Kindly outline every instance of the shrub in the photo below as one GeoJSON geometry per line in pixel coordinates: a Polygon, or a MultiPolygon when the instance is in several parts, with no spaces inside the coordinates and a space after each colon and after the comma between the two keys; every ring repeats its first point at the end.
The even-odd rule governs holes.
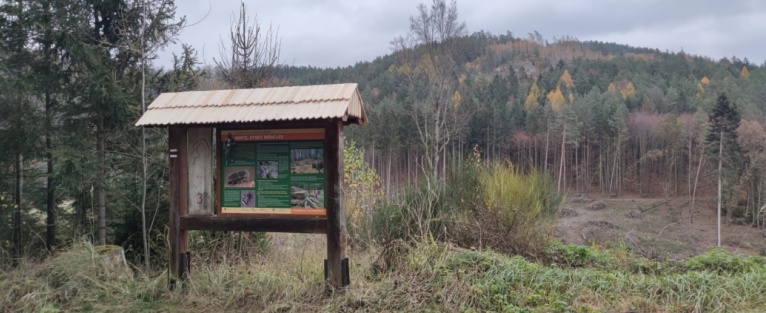
{"type": "Polygon", "coordinates": [[[346,225],[349,235],[351,244],[357,247],[364,248],[373,242],[374,238],[372,233],[374,214],[374,209],[378,204],[380,199],[384,194],[381,187],[380,178],[364,159],[364,152],[361,148],[357,147],[354,141],[344,143],[344,170],[343,174],[344,184],[344,205],[346,213],[346,225]]]}
{"type": "Polygon", "coordinates": [[[431,237],[439,237],[439,231],[444,222],[452,218],[452,214],[446,212],[446,201],[443,184],[432,180],[425,180],[417,184],[405,187],[400,193],[385,199],[373,214],[373,221],[370,225],[373,236],[384,243],[399,240],[413,241],[431,237]]]}
{"type": "Polygon", "coordinates": [[[760,267],[766,264],[766,260],[762,257],[756,256],[744,257],[739,254],[716,248],[708,251],[704,253],[683,261],[680,265],[685,269],[695,271],[712,271],[720,273],[741,273],[750,271],[755,268],[760,267]]]}
{"type": "Polygon", "coordinates": [[[477,194],[480,198],[468,220],[473,222],[467,227],[463,227],[459,238],[455,240],[469,246],[481,248],[490,248],[501,251],[537,255],[547,246],[552,236],[556,220],[563,204],[563,197],[557,194],[555,187],[549,175],[538,171],[523,173],[511,164],[505,162],[480,166],[478,178],[477,194]]]}
{"type": "Polygon", "coordinates": [[[462,247],[485,248],[535,255],[544,249],[552,237],[555,222],[564,200],[557,192],[549,175],[536,171],[523,173],[509,163],[482,164],[474,158],[465,162],[452,166],[445,181],[431,178],[403,188],[400,193],[384,200],[374,212],[370,225],[372,237],[387,242],[398,240],[416,241],[425,238],[450,241],[462,247]]]}

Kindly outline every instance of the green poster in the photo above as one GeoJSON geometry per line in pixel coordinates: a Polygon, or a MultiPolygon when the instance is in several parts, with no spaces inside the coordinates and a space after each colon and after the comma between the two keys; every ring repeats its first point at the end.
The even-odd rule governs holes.
{"type": "Polygon", "coordinates": [[[290,153],[290,142],[265,142],[256,144],[257,174],[257,207],[262,208],[290,208],[290,174],[289,170],[290,162],[289,151],[290,153]]]}
{"type": "Polygon", "coordinates": [[[221,206],[224,213],[310,214],[324,214],[325,202],[325,154],[323,140],[296,140],[288,141],[264,140],[265,136],[257,134],[231,131],[239,141],[229,142],[229,149],[224,148],[223,141],[219,151],[221,158],[221,206]]]}

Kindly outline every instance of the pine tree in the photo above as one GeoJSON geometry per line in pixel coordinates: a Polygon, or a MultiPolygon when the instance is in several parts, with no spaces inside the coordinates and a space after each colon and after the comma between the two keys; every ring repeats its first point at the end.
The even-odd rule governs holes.
{"type": "Polygon", "coordinates": [[[40,133],[36,122],[39,118],[36,99],[30,95],[34,89],[33,83],[35,79],[32,69],[34,55],[28,49],[32,34],[29,30],[33,22],[30,17],[29,10],[29,3],[22,1],[0,3],[0,55],[4,56],[1,60],[0,66],[3,70],[0,75],[0,123],[0,146],[8,158],[3,160],[8,162],[7,166],[13,168],[13,192],[11,245],[12,255],[12,264],[17,265],[22,257],[22,215],[29,212],[24,208],[32,202],[27,200],[24,192],[29,188],[23,184],[28,160],[38,150],[36,136],[40,133]]]}
{"type": "MultiPolygon", "coordinates": [[[[80,126],[77,135],[91,144],[95,141],[95,146],[79,166],[88,170],[87,179],[92,181],[97,205],[98,244],[106,244],[107,216],[107,190],[126,191],[116,186],[127,183],[119,181],[108,181],[107,177],[118,170],[112,165],[119,164],[124,172],[133,174],[141,171],[139,162],[133,163],[134,159],[125,159],[123,154],[129,154],[140,149],[136,138],[141,138],[131,123],[137,119],[141,109],[134,103],[140,103],[140,86],[142,67],[146,59],[151,59],[156,50],[170,41],[179,31],[183,21],[174,21],[175,9],[174,3],[160,0],[146,1],[115,0],[111,1],[70,1],[67,9],[74,14],[70,17],[77,23],[69,32],[75,40],[68,41],[66,48],[71,59],[70,70],[76,73],[78,78],[71,88],[71,100],[65,111],[68,123],[80,126]]],[[[126,180],[147,179],[143,177],[128,176],[126,180]]],[[[136,190],[128,196],[142,195],[142,190],[136,190]]],[[[108,211],[117,213],[116,208],[108,211]]],[[[68,138],[75,141],[79,138],[68,138]]]]}
{"type": "MultiPolygon", "coordinates": [[[[722,93],[718,96],[716,104],[708,115],[709,125],[708,132],[706,138],[706,151],[709,158],[718,162],[718,194],[717,217],[717,246],[721,247],[721,228],[720,228],[723,197],[724,182],[729,184],[734,182],[739,172],[739,159],[741,154],[741,150],[737,138],[737,130],[741,119],[738,111],[736,105],[730,103],[726,95],[722,93]]],[[[730,216],[731,209],[729,209],[727,215],[730,216]]],[[[731,189],[730,185],[725,189],[731,189]]]]}

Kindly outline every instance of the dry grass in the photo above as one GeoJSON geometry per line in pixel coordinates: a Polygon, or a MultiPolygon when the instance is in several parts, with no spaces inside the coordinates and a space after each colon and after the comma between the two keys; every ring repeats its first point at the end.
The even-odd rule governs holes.
{"type": "Polygon", "coordinates": [[[517,256],[511,257],[488,251],[478,252],[434,242],[406,243],[401,240],[395,249],[371,248],[365,251],[350,251],[352,286],[339,293],[326,296],[321,265],[325,255],[324,236],[304,235],[275,235],[273,252],[238,264],[195,264],[191,276],[174,292],[167,291],[165,274],[147,278],[113,266],[98,255],[90,244],[79,244],[41,264],[25,263],[20,268],[0,274],[0,312],[50,312],[73,311],[116,312],[344,312],[437,311],[610,312],[757,312],[766,306],[766,261],[758,257],[748,258],[718,250],[678,263],[657,262],[617,251],[561,245],[551,252],[578,266],[539,264],[517,256]],[[388,259],[389,267],[374,272],[381,259],[388,259]],[[657,270],[646,271],[649,266],[657,270]]]}

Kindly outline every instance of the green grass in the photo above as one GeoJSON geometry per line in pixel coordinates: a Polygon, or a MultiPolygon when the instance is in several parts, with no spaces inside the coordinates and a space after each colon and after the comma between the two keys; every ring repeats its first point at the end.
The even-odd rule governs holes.
{"type": "Polygon", "coordinates": [[[476,160],[452,169],[446,182],[434,180],[406,188],[397,196],[382,201],[359,222],[353,247],[349,252],[352,285],[346,290],[327,296],[323,277],[323,261],[326,256],[324,236],[294,235],[266,241],[250,235],[192,233],[191,246],[194,254],[191,275],[172,292],[167,290],[167,272],[147,276],[134,268],[119,266],[101,255],[115,251],[95,247],[86,243],[75,244],[41,263],[29,261],[17,268],[0,273],[0,312],[318,312],[400,312],[763,312],[766,305],[766,259],[757,256],[747,257],[722,250],[714,250],[683,261],[658,261],[633,254],[624,243],[605,248],[562,244],[551,239],[552,229],[564,199],[556,193],[551,176],[537,172],[523,173],[509,164],[482,164],[476,160]]]}
{"type": "Polygon", "coordinates": [[[372,248],[361,252],[351,251],[352,284],[346,291],[330,296],[325,296],[320,262],[324,257],[321,244],[301,257],[273,253],[248,263],[232,264],[196,264],[192,277],[180,285],[177,292],[166,291],[166,275],[148,278],[110,269],[97,257],[92,246],[82,243],[57,256],[41,264],[26,263],[19,268],[0,274],[0,311],[17,312],[155,312],[180,311],[191,312],[230,311],[278,312],[359,311],[387,312],[391,311],[562,312],[761,312],[766,305],[766,261],[763,257],[750,257],[715,249],[687,260],[660,262],[633,255],[625,249],[607,249],[554,243],[537,262],[519,256],[509,256],[490,251],[473,251],[431,241],[404,246],[387,272],[376,273],[371,270],[381,250],[372,248]]]}

